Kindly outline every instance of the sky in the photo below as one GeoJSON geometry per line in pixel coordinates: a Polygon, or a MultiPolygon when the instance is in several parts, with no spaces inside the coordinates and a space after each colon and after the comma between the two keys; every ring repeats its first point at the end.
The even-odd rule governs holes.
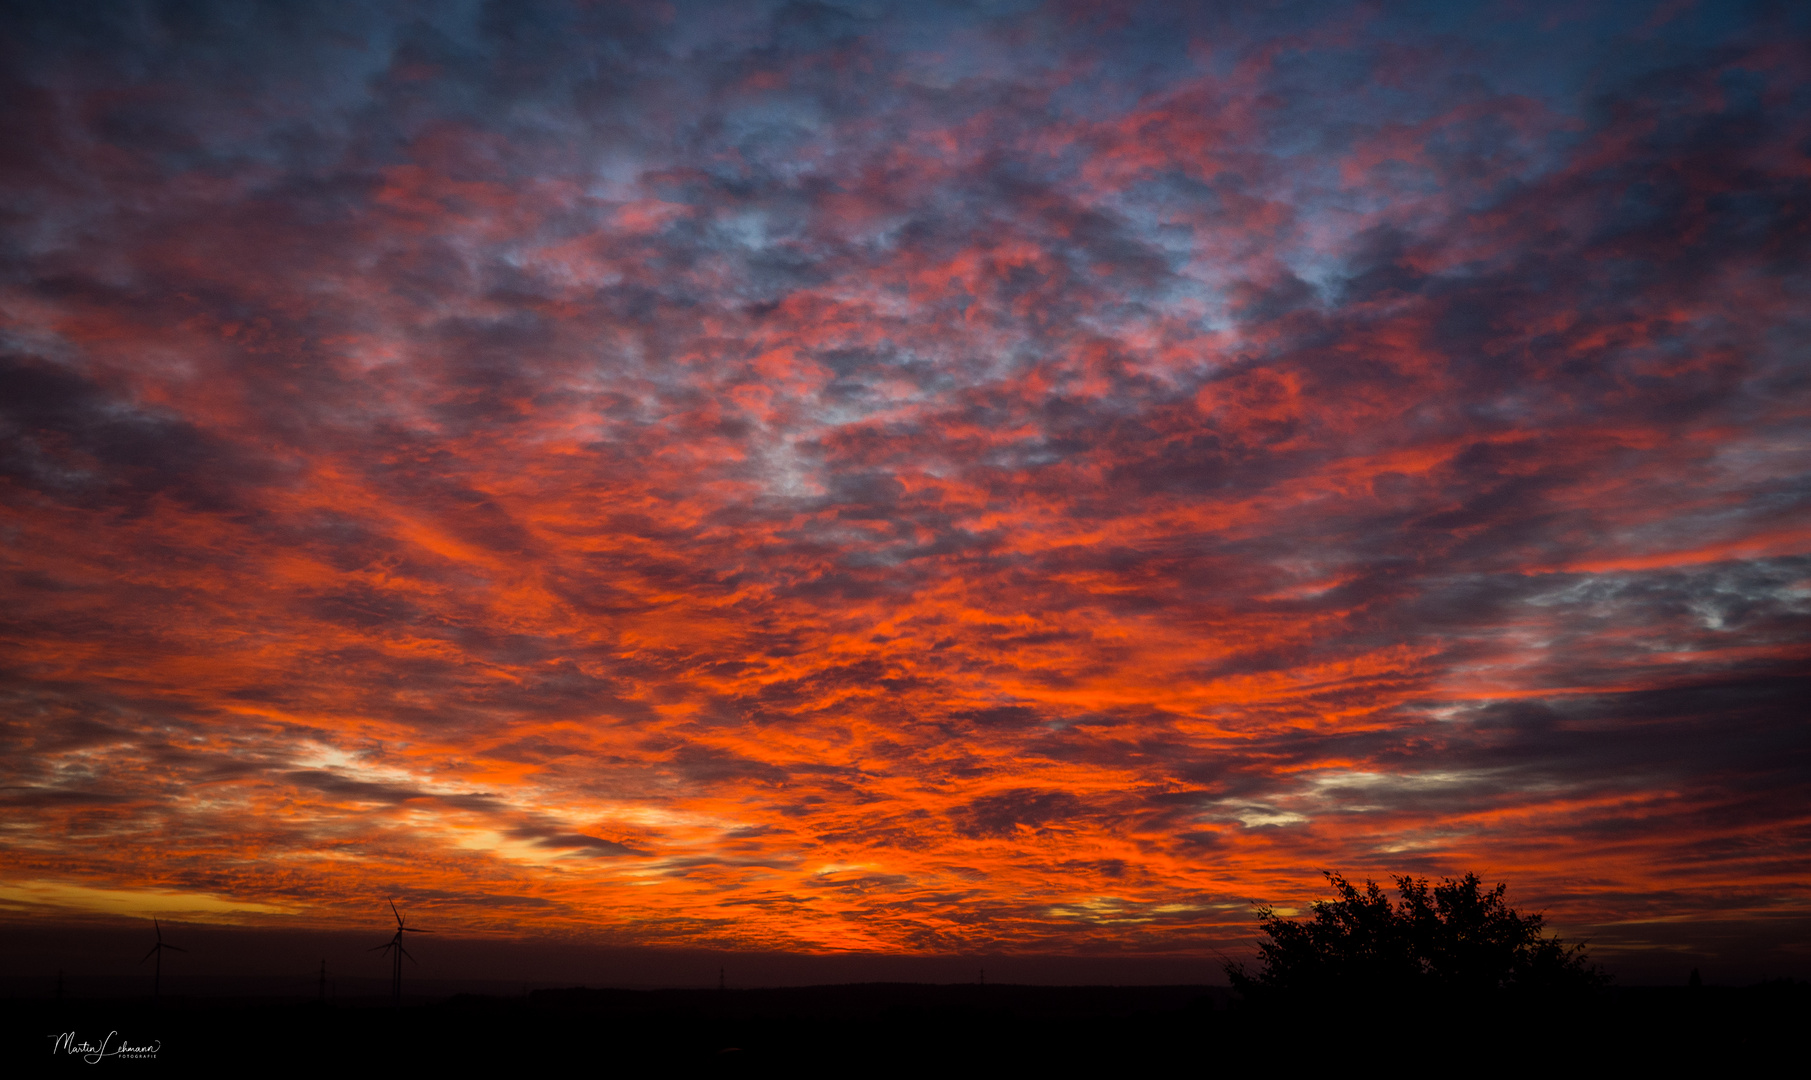
{"type": "Polygon", "coordinates": [[[386,897],[440,932],[609,947],[831,956],[1213,957],[1249,952],[1255,902],[1294,912],[1327,892],[1323,876],[1480,875],[1615,967],[1740,953],[1811,975],[1811,11],[1786,3],[217,3],[6,4],[0,72],[0,918],[110,917],[324,930],[384,924],[386,897]]]}

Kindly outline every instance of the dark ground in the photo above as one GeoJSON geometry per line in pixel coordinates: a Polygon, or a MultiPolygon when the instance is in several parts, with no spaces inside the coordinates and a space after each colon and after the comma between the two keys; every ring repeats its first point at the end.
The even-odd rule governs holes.
{"type": "Polygon", "coordinates": [[[1794,1048],[1811,1007],[1811,983],[1779,982],[1746,987],[1616,989],[1585,1005],[1498,1011],[1489,1015],[1392,1009],[1387,1002],[1353,1002],[1352,1009],[1264,1016],[1243,1008],[1223,986],[1077,987],[877,983],[759,990],[540,990],[514,998],[464,995],[394,1007],[382,999],[309,1001],[262,998],[12,999],[2,1003],[0,1069],[15,1076],[48,1069],[256,1073],[387,1061],[412,1067],[565,1066],[587,1071],[623,1069],[732,1074],[781,1068],[809,1074],[890,1074],[908,1071],[1039,1068],[1060,1073],[1097,1069],[1162,1076],[1264,1067],[1539,1068],[1567,1073],[1635,1065],[1719,1069],[1741,1062],[1763,1063],[1770,1047],[1794,1048]],[[57,1035],[91,1043],[157,1045],[155,1060],[114,1056],[92,1065],[79,1054],[53,1052],[57,1035]]]}

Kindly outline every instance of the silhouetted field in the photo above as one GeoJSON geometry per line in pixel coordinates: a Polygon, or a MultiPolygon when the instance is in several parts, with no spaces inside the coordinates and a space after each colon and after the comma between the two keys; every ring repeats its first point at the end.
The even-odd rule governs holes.
{"type": "Polygon", "coordinates": [[[734,1073],[773,1065],[809,1072],[887,1072],[910,1066],[1152,1069],[1163,1076],[1280,1064],[1358,1064],[1374,1055],[1458,1054],[1445,1064],[1536,1064],[1563,1070],[1645,1063],[1727,1065],[1788,1042],[1811,1005],[1811,984],[1783,982],[1744,988],[1629,988],[1610,991],[1585,1006],[1549,1009],[1531,1005],[1479,1015],[1391,1007],[1387,1002],[1354,1002],[1352,1009],[1265,1015],[1242,1006],[1223,986],[1073,987],[993,985],[866,984],[754,990],[541,990],[515,997],[461,995],[438,1001],[341,1000],[330,1003],[274,999],[14,999],[6,1003],[4,1065],[89,1068],[80,1054],[53,1053],[56,1037],[72,1031],[75,1042],[156,1045],[156,1060],[114,1058],[120,1069],[250,1068],[368,1062],[473,1066],[543,1063],[602,1068],[679,1068],[734,1073]]]}

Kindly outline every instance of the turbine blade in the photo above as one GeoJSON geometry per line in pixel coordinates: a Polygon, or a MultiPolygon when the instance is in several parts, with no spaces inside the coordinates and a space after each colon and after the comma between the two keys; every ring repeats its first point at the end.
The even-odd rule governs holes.
{"type": "Polygon", "coordinates": [[[180,952],[186,952],[186,949],[166,944],[162,946],[163,948],[180,952]]]}
{"type": "Polygon", "coordinates": [[[141,960],[141,965],[146,961],[150,959],[152,955],[156,953],[160,946],[153,946],[141,960]]]}
{"type": "Polygon", "coordinates": [[[373,947],[366,951],[386,951],[392,947],[392,943],[387,943],[382,945],[373,947]]]}
{"type": "Polygon", "coordinates": [[[393,899],[388,901],[396,918],[399,927],[403,926],[403,921],[401,918],[400,913],[396,910],[393,899]]]}
{"type": "Polygon", "coordinates": [[[408,932],[423,933],[433,933],[434,931],[427,930],[416,928],[404,927],[403,929],[408,932]]]}
{"type": "Polygon", "coordinates": [[[406,949],[401,950],[403,956],[407,957],[411,963],[418,963],[412,955],[408,953],[406,949]]]}

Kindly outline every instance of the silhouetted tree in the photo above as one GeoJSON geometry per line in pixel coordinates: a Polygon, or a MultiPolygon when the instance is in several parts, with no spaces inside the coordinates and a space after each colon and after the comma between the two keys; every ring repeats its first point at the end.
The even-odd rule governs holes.
{"type": "Polygon", "coordinates": [[[1542,915],[1520,915],[1505,903],[1506,885],[1484,891],[1475,873],[1434,885],[1405,876],[1395,879],[1401,898],[1395,905],[1374,881],[1358,888],[1337,873],[1326,873],[1338,899],[1315,903],[1312,917],[1299,922],[1280,916],[1268,905],[1258,908],[1259,925],[1269,939],[1259,945],[1260,970],[1253,976],[1242,964],[1228,962],[1225,968],[1235,988],[1249,1001],[1398,1005],[1409,999],[1460,1004],[1487,998],[1543,998],[1593,991],[1608,979],[1586,961],[1583,945],[1569,945],[1544,933],[1542,915]]]}

